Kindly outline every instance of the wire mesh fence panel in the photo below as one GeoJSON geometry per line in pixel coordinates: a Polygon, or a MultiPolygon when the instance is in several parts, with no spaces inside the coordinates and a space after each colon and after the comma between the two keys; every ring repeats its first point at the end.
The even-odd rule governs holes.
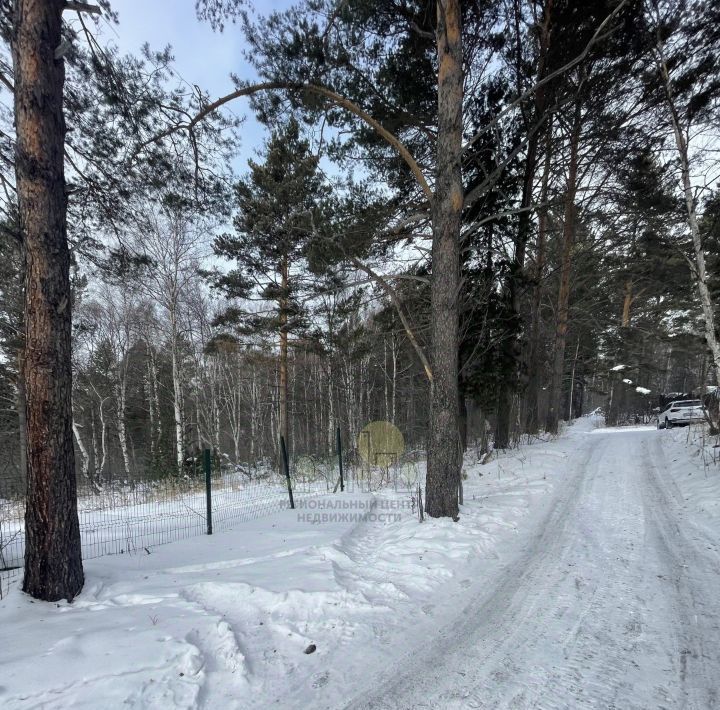
{"type": "Polygon", "coordinates": [[[194,478],[170,478],[164,480],[135,483],[131,485],[119,485],[110,490],[91,492],[83,491],[78,498],[78,511],[84,560],[111,554],[129,553],[203,533],[205,529],[204,483],[194,478]]]}
{"type": "Polygon", "coordinates": [[[0,578],[13,576],[18,573],[21,567],[24,553],[24,504],[18,499],[0,498],[0,578]]]}
{"type": "MultiPolygon", "coordinates": [[[[109,483],[79,479],[78,494],[78,510],[83,558],[87,560],[103,556],[148,551],[155,546],[207,533],[206,482],[202,467],[202,458],[190,463],[183,475],[128,481],[116,478],[109,483]]],[[[242,522],[279,512],[289,507],[287,480],[279,465],[271,460],[250,464],[232,464],[219,457],[213,457],[210,480],[213,527],[215,531],[227,530],[242,522]]],[[[410,492],[415,491],[422,473],[420,452],[409,452],[385,460],[385,465],[380,466],[361,460],[355,450],[343,456],[345,493],[369,493],[388,487],[410,492]]],[[[25,483],[16,476],[0,477],[0,595],[10,579],[20,578],[24,556],[25,483]]],[[[289,472],[295,501],[301,508],[303,500],[339,491],[339,463],[336,455],[295,454],[290,457],[289,472]]]]}
{"type": "Polygon", "coordinates": [[[385,488],[390,488],[399,492],[413,492],[419,483],[424,486],[424,467],[425,453],[420,451],[411,451],[394,458],[385,465],[377,465],[367,462],[352,454],[342,460],[345,473],[345,490],[349,492],[375,492],[385,488]]]}
{"type": "MultiPolygon", "coordinates": [[[[116,481],[111,485],[78,485],[78,511],[83,559],[91,559],[107,555],[139,552],[161,544],[207,533],[206,482],[199,465],[188,474],[133,482],[116,481]]],[[[214,459],[211,477],[211,502],[214,530],[226,530],[241,522],[278,512],[290,507],[286,479],[274,464],[268,461],[258,464],[228,465],[214,459]]],[[[24,484],[9,478],[0,480],[0,581],[5,582],[21,574],[24,555],[24,484]]],[[[297,500],[331,492],[333,475],[330,464],[306,456],[299,463],[293,462],[290,469],[292,487],[297,500]]]]}
{"type": "MultiPolygon", "coordinates": [[[[260,465],[240,465],[229,471],[222,471],[217,466],[213,468],[212,483],[212,511],[214,530],[231,529],[237,523],[278,512],[289,508],[289,499],[286,479],[277,465],[267,463],[260,465]]],[[[298,461],[290,460],[290,477],[295,500],[326,494],[332,491],[329,472],[319,466],[308,469],[306,459],[311,457],[304,457],[298,461]]]]}

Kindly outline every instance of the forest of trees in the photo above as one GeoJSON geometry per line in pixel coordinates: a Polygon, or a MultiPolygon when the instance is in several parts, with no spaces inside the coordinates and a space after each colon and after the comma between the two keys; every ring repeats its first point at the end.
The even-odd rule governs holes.
{"type": "Polygon", "coordinates": [[[198,18],[221,32],[243,33],[258,78],[233,77],[233,90],[219,98],[177,81],[170,49],[127,57],[98,39],[96,20],[117,21],[110,5],[48,0],[2,0],[0,78],[2,83],[0,325],[0,497],[28,491],[26,590],[44,598],[72,597],[82,585],[72,514],[76,485],[90,489],[117,482],[181,475],[200,448],[211,448],[232,463],[276,462],[280,434],[293,453],[332,456],[338,425],[350,447],[367,421],[385,418],[400,427],[410,448],[427,452],[427,513],[455,518],[464,448],[506,448],[601,406],[610,424],[649,414],[672,393],[706,394],[720,381],[717,301],[720,230],[720,2],[704,0],[301,0],[291,9],[265,16],[238,0],[198,0],[198,18]],[[267,128],[265,143],[240,175],[230,169],[242,132],[229,103],[240,100],[267,128]],[[38,507],[65,522],[50,527],[38,507]]]}

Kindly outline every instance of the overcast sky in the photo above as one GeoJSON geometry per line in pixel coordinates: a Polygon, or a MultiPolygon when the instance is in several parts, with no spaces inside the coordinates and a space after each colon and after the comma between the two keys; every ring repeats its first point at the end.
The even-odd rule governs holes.
{"type": "MultiPolygon", "coordinates": [[[[119,14],[120,25],[113,26],[103,23],[104,35],[120,47],[121,51],[137,54],[144,43],[148,42],[153,49],[160,49],[171,44],[176,60],[176,69],[183,79],[208,91],[212,98],[223,95],[234,89],[229,76],[231,71],[243,78],[253,78],[254,72],[241,55],[245,47],[241,31],[235,26],[229,25],[222,34],[213,31],[209,24],[200,22],[195,14],[195,0],[112,0],[112,6],[119,14]]],[[[245,172],[248,158],[252,156],[255,148],[260,147],[265,136],[264,129],[253,118],[246,100],[241,99],[229,106],[237,116],[246,116],[247,120],[241,132],[243,143],[241,152],[234,164],[236,171],[245,172]]],[[[255,0],[257,13],[266,14],[276,9],[283,9],[292,5],[292,0],[255,0]]]]}

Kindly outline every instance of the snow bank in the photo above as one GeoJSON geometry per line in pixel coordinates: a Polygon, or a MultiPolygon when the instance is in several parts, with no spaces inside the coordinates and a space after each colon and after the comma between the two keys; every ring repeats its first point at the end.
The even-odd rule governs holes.
{"type": "Polygon", "coordinates": [[[664,431],[659,434],[659,444],[663,450],[668,466],[668,475],[684,502],[684,507],[691,511],[697,512],[705,525],[713,530],[716,536],[720,538],[720,451],[718,437],[709,437],[707,425],[703,423],[664,431]]]}
{"type": "Polygon", "coordinates": [[[0,704],[4,708],[88,708],[130,706],[145,708],[238,707],[338,707],[347,699],[348,683],[368,683],[411,643],[422,643],[456,614],[469,590],[482,584],[491,566],[500,564],[522,521],[542,513],[551,488],[563,480],[564,465],[574,437],[583,436],[600,422],[598,416],[579,419],[564,437],[497,455],[485,465],[468,458],[464,470],[464,501],[459,522],[428,519],[420,524],[412,492],[343,493],[312,501],[297,511],[286,510],[215,535],[187,539],[146,552],[102,558],[86,562],[87,584],[73,605],[33,602],[15,587],[0,604],[0,621],[4,642],[0,647],[0,704]]]}
{"type": "Polygon", "coordinates": [[[568,430],[569,433],[575,433],[590,432],[605,426],[605,420],[601,410],[599,408],[574,420],[568,430]]]}

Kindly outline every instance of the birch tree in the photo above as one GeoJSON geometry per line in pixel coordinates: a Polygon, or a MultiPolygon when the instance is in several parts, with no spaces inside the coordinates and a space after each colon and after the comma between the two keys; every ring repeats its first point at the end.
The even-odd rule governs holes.
{"type": "MultiPolygon", "coordinates": [[[[712,357],[718,382],[720,382],[720,343],[716,321],[716,311],[709,289],[705,249],[699,225],[698,209],[703,188],[708,189],[700,174],[693,174],[694,164],[701,172],[702,166],[713,153],[712,140],[717,140],[717,122],[720,116],[716,106],[720,96],[720,60],[720,32],[717,27],[719,16],[718,8],[712,4],[680,0],[671,2],[653,0],[647,6],[653,38],[650,51],[660,95],[657,99],[664,115],[664,124],[670,129],[679,168],[679,185],[684,203],[693,256],[690,264],[703,314],[705,338],[712,357]]],[[[714,159],[713,165],[716,170],[718,163],[714,159]]]]}
{"type": "Polygon", "coordinates": [[[197,287],[200,265],[202,236],[197,227],[181,209],[168,208],[154,214],[148,234],[136,237],[134,249],[149,259],[150,265],[143,280],[143,287],[163,311],[172,369],[173,412],[175,439],[175,462],[178,472],[182,470],[185,454],[185,407],[183,381],[183,312],[185,294],[197,287]]]}

